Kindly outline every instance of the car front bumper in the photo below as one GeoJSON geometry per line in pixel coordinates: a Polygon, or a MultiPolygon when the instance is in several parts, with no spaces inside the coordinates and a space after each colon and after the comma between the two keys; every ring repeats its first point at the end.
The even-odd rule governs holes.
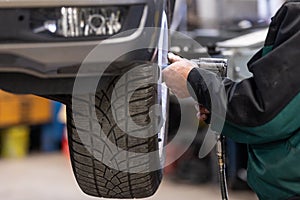
{"type": "MultiPolygon", "coordinates": [[[[1,42],[1,35],[0,38],[0,88],[11,92],[24,94],[28,93],[41,95],[56,94],[72,94],[74,79],[79,77],[77,73],[82,65],[94,65],[107,67],[107,64],[116,63],[121,63],[117,69],[101,74],[104,76],[110,77],[122,73],[121,68],[126,69],[135,64],[141,62],[155,62],[159,37],[159,29],[148,29],[145,27],[153,27],[160,28],[161,24],[161,17],[164,7],[163,1],[151,0],[135,0],[121,1],[113,0],[91,1],[27,1],[4,1],[0,0],[0,15],[2,10],[9,9],[22,9],[59,6],[86,6],[90,5],[101,6],[112,6],[116,5],[121,6],[123,5],[135,7],[141,11],[129,14],[129,20],[139,20],[135,29],[125,31],[112,37],[101,40],[90,39],[78,40],[74,39],[70,40],[50,41],[52,40],[43,41],[43,38],[35,38],[25,41],[17,41],[19,40],[1,42]],[[100,54],[96,57],[90,56],[96,50],[100,54]],[[126,53],[126,54],[110,56],[119,52],[126,53]],[[142,44],[142,49],[138,49],[142,44]],[[111,60],[115,58],[118,60],[111,60]]],[[[92,71],[79,75],[87,80],[93,77],[99,78],[99,74],[92,71]]],[[[102,72],[98,68],[97,72],[102,72]]]]}

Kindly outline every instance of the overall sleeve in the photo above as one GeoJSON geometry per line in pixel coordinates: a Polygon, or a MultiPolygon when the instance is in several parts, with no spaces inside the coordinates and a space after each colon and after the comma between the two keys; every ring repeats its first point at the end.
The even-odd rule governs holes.
{"type": "MultiPolygon", "coordinates": [[[[299,93],[300,89],[300,80],[298,77],[300,73],[300,68],[297,56],[286,56],[280,57],[280,55],[292,55],[297,53],[283,50],[277,49],[250,65],[249,69],[255,76],[240,82],[234,82],[227,78],[223,82],[226,92],[227,109],[226,114],[226,122],[223,129],[223,133],[238,142],[250,144],[255,144],[272,142],[290,137],[289,133],[292,133],[299,128],[300,114],[300,97],[299,93]],[[274,62],[274,57],[277,58],[274,62]]],[[[190,73],[188,77],[189,86],[188,87],[191,94],[199,103],[211,110],[211,96],[219,97],[217,90],[210,90],[207,88],[213,85],[214,80],[208,81],[202,77],[200,71],[204,69],[194,68],[190,73]]],[[[290,41],[291,45],[300,45],[300,35],[296,42],[290,41]]],[[[261,50],[257,55],[262,54],[261,50]]]]}

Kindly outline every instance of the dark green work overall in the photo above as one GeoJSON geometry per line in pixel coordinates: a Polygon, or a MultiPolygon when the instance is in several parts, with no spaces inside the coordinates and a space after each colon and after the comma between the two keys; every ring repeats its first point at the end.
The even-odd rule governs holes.
{"type": "Polygon", "coordinates": [[[300,194],[300,87],[300,1],[286,3],[272,20],[264,49],[257,54],[249,63],[249,69],[254,75],[254,77],[235,86],[235,93],[230,102],[229,106],[235,107],[228,118],[228,122],[224,128],[223,133],[238,142],[247,143],[249,156],[248,165],[248,182],[251,187],[257,194],[260,199],[265,200],[287,199],[300,194]],[[243,89],[252,88],[248,92],[243,89]],[[243,96],[251,94],[250,96],[243,96]]]}
{"type": "MultiPolygon", "coordinates": [[[[249,71],[253,73],[253,77],[238,83],[233,82],[229,80],[224,81],[228,99],[228,105],[225,126],[223,130],[223,134],[238,142],[248,144],[248,152],[249,156],[248,165],[248,182],[250,186],[257,194],[261,200],[285,200],[295,196],[300,195],[300,84],[300,0],[286,2],[272,19],[267,38],[265,42],[265,47],[252,58],[248,65],[249,71]]],[[[190,74],[188,80],[199,95],[198,99],[200,103],[206,93],[201,80],[195,83],[195,79],[197,70],[193,69],[190,74]]]]}

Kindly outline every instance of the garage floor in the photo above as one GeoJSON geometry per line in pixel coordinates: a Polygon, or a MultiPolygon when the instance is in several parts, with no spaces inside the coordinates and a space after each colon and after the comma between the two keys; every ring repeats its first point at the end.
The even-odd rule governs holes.
{"type": "MultiPolygon", "coordinates": [[[[11,200],[92,200],[98,198],[92,198],[87,196],[80,191],[74,180],[68,159],[60,154],[52,154],[44,155],[35,155],[25,159],[19,160],[0,160],[0,199],[11,200]]],[[[218,187],[210,185],[199,186],[195,186],[176,184],[166,180],[164,180],[158,192],[148,200],[198,200],[202,199],[207,200],[215,200],[221,199],[219,193],[218,187]]],[[[230,200],[257,200],[256,196],[250,192],[230,192],[230,200]]]]}

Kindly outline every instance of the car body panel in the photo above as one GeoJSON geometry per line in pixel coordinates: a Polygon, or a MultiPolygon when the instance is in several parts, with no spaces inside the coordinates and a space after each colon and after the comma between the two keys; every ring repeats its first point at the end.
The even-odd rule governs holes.
{"type": "Polygon", "coordinates": [[[156,47],[157,48],[160,33],[158,29],[149,33],[146,27],[161,27],[163,11],[166,9],[166,1],[156,0],[97,0],[75,0],[71,1],[61,0],[0,0],[0,9],[17,9],[69,6],[114,6],[143,5],[142,13],[138,27],[130,32],[129,30],[105,40],[95,40],[95,39],[80,41],[40,42],[28,42],[0,43],[0,77],[2,77],[0,81],[0,88],[17,93],[31,93],[41,95],[71,93],[69,85],[72,85],[78,68],[83,62],[92,64],[109,63],[111,58],[110,54],[120,49],[133,49],[141,43],[145,46],[151,47],[152,50],[146,49],[137,51],[129,55],[118,57],[118,62],[124,63],[125,68],[129,63],[140,62],[158,62],[156,47]],[[100,57],[85,59],[96,46],[98,51],[102,53],[100,57]],[[74,68],[73,73],[64,74],[63,69],[69,67],[74,68]],[[50,88],[46,86],[50,84],[50,88]]]}

